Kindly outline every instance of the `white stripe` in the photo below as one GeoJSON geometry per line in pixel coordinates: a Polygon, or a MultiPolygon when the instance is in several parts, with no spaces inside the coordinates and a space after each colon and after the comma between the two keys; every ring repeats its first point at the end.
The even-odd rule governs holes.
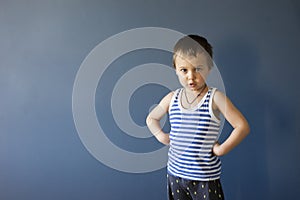
{"type": "Polygon", "coordinates": [[[203,125],[215,126],[217,125],[212,125],[212,123],[210,122],[204,121],[194,120],[178,119],[172,119],[170,120],[172,124],[176,125],[178,125],[174,123],[196,123],[194,124],[205,126],[203,125]]]}
{"type": "Polygon", "coordinates": [[[169,151],[171,152],[169,153],[172,153],[176,155],[188,155],[192,157],[194,156],[195,157],[200,157],[204,160],[210,161],[213,159],[209,158],[203,158],[208,156],[210,155],[209,153],[211,152],[205,152],[203,153],[199,152],[195,153],[189,152],[179,151],[175,149],[173,149],[169,151]]]}
{"type": "Polygon", "coordinates": [[[211,150],[214,144],[213,142],[209,141],[200,141],[204,144],[198,145],[200,144],[195,144],[191,143],[195,141],[192,140],[192,141],[187,140],[175,141],[174,140],[170,143],[177,148],[187,149],[189,148],[194,151],[203,149],[207,149],[211,150]],[[193,147],[198,147],[196,148],[191,148],[193,147]]]}
{"type": "Polygon", "coordinates": [[[216,140],[216,139],[218,135],[218,134],[213,135],[215,136],[207,135],[200,135],[200,132],[198,136],[197,133],[189,134],[191,133],[177,133],[171,132],[170,137],[176,137],[174,138],[181,136],[181,137],[183,136],[198,139],[205,139],[203,140],[207,139],[216,140]]]}
{"type": "MultiPolygon", "coordinates": [[[[197,149],[193,148],[189,148],[189,145],[188,147],[174,146],[172,148],[172,149],[181,150],[182,150],[183,154],[184,153],[187,151],[193,151],[199,153],[197,152],[202,153],[209,153],[213,150],[210,149],[212,149],[210,145],[210,148],[203,148],[205,147],[197,149]]],[[[172,141],[171,145],[173,145],[173,143],[172,141]]]]}
{"type": "Polygon", "coordinates": [[[195,173],[202,173],[202,176],[213,176],[218,175],[221,170],[221,166],[220,165],[217,169],[208,171],[201,171],[201,169],[189,170],[185,168],[178,168],[178,167],[174,165],[170,165],[171,168],[175,170],[179,173],[181,172],[178,171],[182,171],[181,173],[185,173],[184,172],[195,175],[199,175],[197,174],[192,174],[195,173]],[[211,175],[206,175],[206,174],[210,174],[211,175]]]}
{"type": "MultiPolygon", "coordinates": [[[[188,156],[185,156],[187,155],[180,154],[179,156],[183,159],[190,159],[195,161],[197,163],[203,164],[207,164],[219,162],[219,159],[217,159],[214,157],[210,158],[200,157],[193,157],[193,159],[190,158],[192,157],[188,156]]],[[[173,158],[179,155],[175,153],[170,154],[168,155],[173,158]]]]}
{"type": "MultiPolygon", "coordinates": [[[[191,137],[193,136],[185,138],[180,135],[172,135],[170,138],[174,140],[185,142],[194,142],[209,143],[213,145],[216,139],[216,137],[212,137],[210,138],[197,136],[191,137]]],[[[198,143],[197,145],[200,147],[201,147],[198,143]]]]}
{"type": "MultiPolygon", "coordinates": [[[[221,164],[219,160],[217,158],[216,160],[209,162],[205,161],[205,162],[197,160],[196,161],[192,161],[180,160],[181,163],[190,164],[204,165],[208,165],[205,167],[208,168],[216,167],[221,164]],[[213,166],[214,165],[216,166],[213,166]]],[[[170,159],[173,163],[177,163],[178,165],[182,165],[180,164],[175,160],[179,159],[173,155],[170,155],[170,159]]],[[[181,156],[181,159],[185,158],[190,159],[189,157],[181,156]]],[[[199,166],[199,168],[204,168],[204,166],[199,166]]]]}

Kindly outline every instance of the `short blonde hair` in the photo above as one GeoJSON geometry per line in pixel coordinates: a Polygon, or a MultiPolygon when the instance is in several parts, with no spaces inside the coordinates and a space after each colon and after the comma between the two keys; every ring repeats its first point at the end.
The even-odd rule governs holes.
{"type": "Polygon", "coordinates": [[[213,59],[212,61],[213,54],[212,47],[207,40],[207,39],[201,36],[197,35],[188,35],[178,40],[178,41],[175,45],[173,50],[174,54],[173,55],[173,67],[176,68],[175,61],[177,54],[181,54],[189,56],[193,56],[195,57],[199,54],[203,53],[206,55],[208,62],[208,66],[210,70],[213,66],[213,59]]]}

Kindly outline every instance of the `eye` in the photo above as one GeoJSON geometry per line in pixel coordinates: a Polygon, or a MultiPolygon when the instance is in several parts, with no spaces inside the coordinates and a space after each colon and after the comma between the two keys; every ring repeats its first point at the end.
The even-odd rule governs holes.
{"type": "Polygon", "coordinates": [[[180,71],[184,73],[188,72],[187,71],[187,69],[183,68],[181,68],[180,71]]]}
{"type": "Polygon", "coordinates": [[[202,67],[199,67],[195,68],[195,70],[196,72],[200,72],[204,70],[203,69],[202,67]]]}

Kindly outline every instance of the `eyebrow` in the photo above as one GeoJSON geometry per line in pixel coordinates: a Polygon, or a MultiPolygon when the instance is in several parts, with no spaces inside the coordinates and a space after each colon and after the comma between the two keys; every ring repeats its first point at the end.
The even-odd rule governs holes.
{"type": "MultiPolygon", "coordinates": [[[[203,65],[196,65],[198,66],[193,66],[193,68],[203,68],[205,66],[203,65]]],[[[178,66],[178,68],[182,69],[183,68],[189,68],[186,66],[178,66]]]]}
{"type": "Polygon", "coordinates": [[[178,66],[178,68],[188,68],[185,66],[178,66]]]}

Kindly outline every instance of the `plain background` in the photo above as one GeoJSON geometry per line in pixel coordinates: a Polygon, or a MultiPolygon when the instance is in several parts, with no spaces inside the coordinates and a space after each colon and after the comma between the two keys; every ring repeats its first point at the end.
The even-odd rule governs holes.
{"type": "MultiPolygon", "coordinates": [[[[180,0],[168,1],[147,0],[143,1],[132,0],[122,1],[113,0],[35,1],[0,0],[0,176],[0,200],[21,200],[54,199],[61,200],[106,199],[111,200],[128,199],[161,200],[166,199],[166,170],[162,169],[154,172],[139,174],[124,173],[107,167],[91,156],[79,139],[72,116],[72,90],[76,74],[82,62],[91,50],[102,41],[115,34],[129,29],[148,26],[170,28],[186,34],[193,33],[204,35],[214,47],[215,61],[222,75],[227,94],[248,119],[251,126],[251,134],[242,144],[229,154],[222,158],[223,164],[222,182],[227,200],[292,199],[299,199],[300,171],[300,127],[299,84],[300,6],[297,0],[253,1],[180,0]]],[[[117,60],[110,68],[102,81],[105,87],[98,87],[96,105],[100,123],[106,124],[104,128],[108,130],[116,129],[110,137],[112,141],[122,148],[134,151],[147,151],[161,147],[153,138],[145,141],[127,136],[117,129],[112,117],[100,115],[107,109],[105,100],[118,76],[135,65],[150,62],[156,62],[171,65],[170,54],[157,51],[146,50],[117,60]],[[150,51],[152,56],[146,57],[150,51]]],[[[131,103],[130,109],[133,119],[138,123],[143,124],[150,101],[158,101],[168,90],[157,85],[147,85],[137,90],[131,103]],[[147,102],[139,105],[139,110],[133,107],[138,102],[147,102]]],[[[226,137],[231,128],[226,123],[221,137],[226,137]]]]}

